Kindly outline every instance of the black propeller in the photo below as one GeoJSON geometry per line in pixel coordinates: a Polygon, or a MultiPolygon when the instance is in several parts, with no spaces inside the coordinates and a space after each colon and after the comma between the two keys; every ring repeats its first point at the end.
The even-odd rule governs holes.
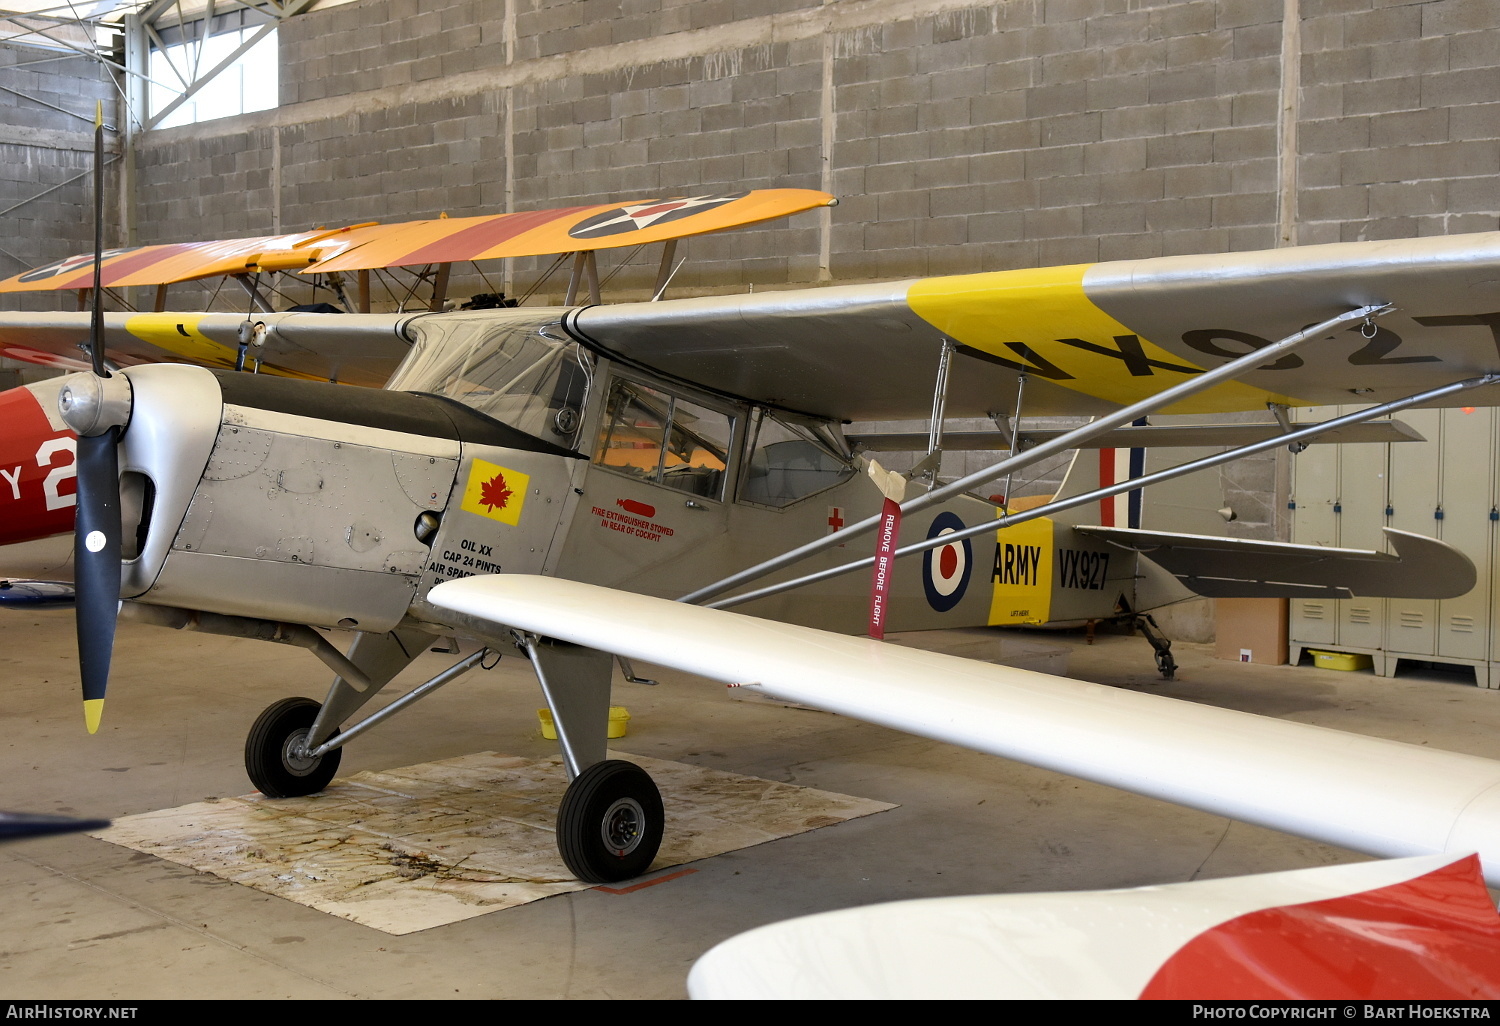
{"type": "Polygon", "coordinates": [[[121,522],[117,444],[120,428],[111,425],[103,434],[79,437],[76,458],[78,496],[74,548],[76,583],[76,625],[86,724],[90,733],[96,732],[101,718],[116,627],[121,581],[121,522]]]}
{"type": "Polygon", "coordinates": [[[84,819],[45,814],[0,812],[0,841],[4,841],[51,834],[103,829],[110,825],[110,821],[103,819],[84,819]]]}
{"type": "Polygon", "coordinates": [[[96,732],[101,719],[119,608],[122,551],[118,451],[118,440],[129,419],[131,398],[129,382],[123,375],[111,375],[104,362],[102,304],[101,306],[103,121],[101,103],[96,112],[94,170],[95,197],[94,210],[95,235],[92,321],[88,345],[94,377],[79,376],[62,389],[58,400],[63,418],[78,435],[76,455],[77,495],[75,536],[76,622],[86,724],[90,733],[96,732]]]}

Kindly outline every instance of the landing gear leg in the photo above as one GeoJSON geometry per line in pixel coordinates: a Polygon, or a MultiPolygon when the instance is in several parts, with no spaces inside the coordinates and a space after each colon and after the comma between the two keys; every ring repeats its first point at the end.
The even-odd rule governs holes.
{"type": "Polygon", "coordinates": [[[570,783],[559,806],[556,828],[558,850],[569,869],[581,880],[592,883],[621,881],[641,874],[649,867],[659,848],[665,827],[661,794],[645,770],[629,762],[607,759],[608,714],[613,658],[604,652],[528,635],[517,635],[516,641],[530,659],[553,718],[570,783]]]}
{"type": "Polygon", "coordinates": [[[1161,632],[1153,617],[1149,614],[1141,614],[1134,617],[1133,626],[1139,628],[1154,650],[1156,666],[1165,681],[1174,681],[1177,665],[1171,651],[1171,642],[1161,632]]]}

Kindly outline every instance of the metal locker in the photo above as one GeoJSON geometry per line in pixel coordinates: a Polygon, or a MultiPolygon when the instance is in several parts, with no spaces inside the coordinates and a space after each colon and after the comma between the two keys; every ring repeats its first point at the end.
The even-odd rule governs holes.
{"type": "Polygon", "coordinates": [[[1441,463],[1443,470],[1439,497],[1438,537],[1468,555],[1481,570],[1475,588],[1468,594],[1437,603],[1437,658],[1470,661],[1487,661],[1490,601],[1490,551],[1492,492],[1489,468],[1493,466],[1490,449],[1493,432],[1493,411],[1492,407],[1441,410],[1441,463]]]}
{"type": "MultiPolygon", "coordinates": [[[[1337,496],[1338,446],[1314,445],[1293,456],[1292,515],[1292,540],[1334,545],[1338,531],[1333,510],[1337,496]]],[[[1319,598],[1294,598],[1289,601],[1289,632],[1294,656],[1299,645],[1334,645],[1337,639],[1337,609],[1334,600],[1319,598]]],[[[1293,410],[1294,419],[1300,422],[1323,420],[1338,414],[1328,406],[1293,410]]]]}
{"type": "MultiPolygon", "coordinates": [[[[1425,443],[1405,443],[1391,446],[1389,459],[1388,526],[1401,530],[1436,538],[1438,529],[1439,485],[1442,467],[1440,437],[1442,412],[1437,410],[1408,410],[1400,417],[1429,440],[1425,443]]],[[[1436,653],[1438,604],[1433,600],[1391,599],[1387,602],[1386,647],[1391,656],[1405,655],[1415,658],[1432,658],[1436,653]]]]}
{"type": "MultiPolygon", "coordinates": [[[[1383,532],[1387,499],[1388,446],[1383,444],[1353,444],[1327,447],[1338,451],[1338,495],[1335,507],[1336,544],[1341,547],[1380,550],[1386,548],[1383,532]]],[[[1371,651],[1385,649],[1386,599],[1357,596],[1337,602],[1337,646],[1371,651]]],[[[1356,407],[1340,407],[1339,414],[1350,412],[1356,407]]]]}

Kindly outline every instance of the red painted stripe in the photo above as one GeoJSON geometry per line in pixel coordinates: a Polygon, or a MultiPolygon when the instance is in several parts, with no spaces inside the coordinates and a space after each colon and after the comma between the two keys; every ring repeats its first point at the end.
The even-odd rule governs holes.
{"type": "MultiPolygon", "coordinates": [[[[1115,451],[1112,447],[1098,450],[1098,479],[1100,488],[1107,487],[1115,483],[1114,473],[1115,465],[1115,451]]],[[[1113,496],[1100,499],[1100,509],[1101,525],[1108,527],[1115,526],[1115,505],[1113,496]]]]}
{"type": "Polygon", "coordinates": [[[1470,856],[1429,874],[1399,884],[1334,899],[1266,909],[1242,916],[1198,934],[1165,962],[1140,995],[1145,999],[1248,1000],[1455,999],[1500,998],[1500,918],[1485,889],[1477,856],[1470,856]]]}
{"type": "Polygon", "coordinates": [[[392,262],[392,266],[401,265],[451,262],[470,260],[476,255],[529,231],[582,210],[593,210],[593,206],[574,207],[501,215],[485,220],[421,247],[392,262]]]}
{"type": "MultiPolygon", "coordinates": [[[[148,247],[142,251],[131,253],[105,263],[101,275],[103,285],[108,287],[132,273],[179,255],[200,244],[174,244],[148,247]]],[[[52,286],[58,289],[72,289],[93,288],[93,269],[91,260],[80,274],[68,279],[65,283],[52,286]]]]}
{"type": "Polygon", "coordinates": [[[649,887],[695,873],[696,869],[688,868],[623,888],[617,888],[601,885],[597,886],[593,889],[607,893],[618,895],[628,894],[649,887]]]}

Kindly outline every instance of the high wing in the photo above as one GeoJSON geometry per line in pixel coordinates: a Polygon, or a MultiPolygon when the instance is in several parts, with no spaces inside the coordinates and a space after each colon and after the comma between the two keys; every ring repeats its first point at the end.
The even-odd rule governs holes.
{"type": "MultiPolygon", "coordinates": [[[[814,190],[770,189],[687,197],[665,197],[526,212],[384,224],[371,223],[278,236],[145,246],[106,251],[100,264],[104,287],[161,285],[217,276],[291,270],[309,274],[581,252],[661,242],[740,227],[831,204],[834,197],[814,190]]],[[[93,254],[82,254],[26,271],[0,282],[0,292],[84,289],[92,287],[93,254]]]]}
{"type": "MultiPolygon", "coordinates": [[[[944,338],[970,358],[956,365],[949,382],[947,413],[956,417],[1011,411],[1018,373],[1026,373],[1025,416],[1096,414],[1148,396],[1342,312],[1373,304],[1394,304],[1396,311],[1368,325],[1354,324],[1261,368],[1159,412],[1200,413],[1263,409],[1266,402],[1305,405],[1384,401],[1500,368],[1500,233],[1349,243],[1205,256],[1179,256],[910,280],[901,282],[586,308],[569,318],[569,329],[622,358],[732,394],[842,420],[878,420],[926,415],[944,338]]],[[[1493,385],[1465,395],[1461,405],[1494,405],[1500,393],[1493,385]]]]}
{"type": "Polygon", "coordinates": [[[1358,595],[1420,599],[1450,597],[1467,593],[1474,585],[1478,575],[1472,562],[1459,551],[1431,538],[1385,527],[1385,536],[1401,555],[1362,550],[1183,534],[1118,527],[1074,526],[1074,531],[1145,555],[1198,595],[1209,597],[1298,597],[1342,599],[1358,595]]]}
{"type": "MultiPolygon", "coordinates": [[[[1396,311],[1370,324],[1354,324],[1254,371],[1163,409],[1162,413],[1201,413],[1263,409],[1265,404],[1310,405],[1386,401],[1500,368],[1500,236],[1500,232],[1205,256],[1179,256],[858,285],[579,308],[560,314],[570,334],[622,360],[729,395],[836,420],[881,420],[926,416],[945,339],[962,355],[949,380],[945,411],[952,418],[1012,411],[1020,374],[1027,376],[1024,416],[1099,415],[1170,387],[1335,314],[1369,304],[1394,303],[1396,311]]],[[[375,383],[405,349],[393,340],[401,315],[371,315],[363,322],[344,316],[316,333],[286,327],[286,354],[266,353],[266,362],[299,374],[375,383]],[[386,361],[365,374],[354,363],[364,359],[386,361]]],[[[157,322],[112,315],[107,345],[127,361],[169,358],[223,365],[235,356],[239,316],[162,314],[157,322]],[[194,353],[195,331],[212,344],[207,358],[194,353]]],[[[0,313],[0,347],[71,356],[87,321],[81,315],[0,313]]],[[[728,203],[672,222],[570,243],[579,247],[647,241],[658,231],[722,230],[736,207],[728,203]]],[[[423,230],[385,251],[355,228],[340,240],[339,268],[360,252],[383,261],[412,259],[437,242],[423,230]]],[[[1440,401],[1482,406],[1500,402],[1496,385],[1440,401]]],[[[54,272],[60,287],[80,288],[83,269],[54,272]]],[[[453,229],[452,238],[489,238],[472,225],[453,229]]],[[[559,245],[562,226],[539,226],[532,233],[553,232],[545,247],[559,245]]],[[[600,213],[570,212],[573,232],[600,213]]],[[[467,218],[424,223],[446,232],[467,218]]],[[[123,266],[123,254],[105,260],[106,269],[123,266]]],[[[459,259],[454,251],[430,250],[429,256],[459,259]]]]}
{"type": "Polygon", "coordinates": [[[552,578],[497,574],[454,581],[433,588],[430,601],[462,615],[634,659],[646,660],[788,700],[1237,819],[1382,856],[1479,852],[1488,883],[1500,885],[1500,762],[986,663],[552,578]]]}
{"type": "MultiPolygon", "coordinates": [[[[243,358],[246,369],[286,377],[333,381],[375,387],[383,385],[411,347],[400,326],[413,315],[377,314],[257,313],[251,322],[241,313],[109,313],[104,316],[105,355],[118,366],[175,361],[214,368],[234,368],[243,358]]],[[[89,314],[66,312],[36,313],[0,312],[0,356],[72,370],[90,369],[81,346],[88,336],[89,314]]]]}

